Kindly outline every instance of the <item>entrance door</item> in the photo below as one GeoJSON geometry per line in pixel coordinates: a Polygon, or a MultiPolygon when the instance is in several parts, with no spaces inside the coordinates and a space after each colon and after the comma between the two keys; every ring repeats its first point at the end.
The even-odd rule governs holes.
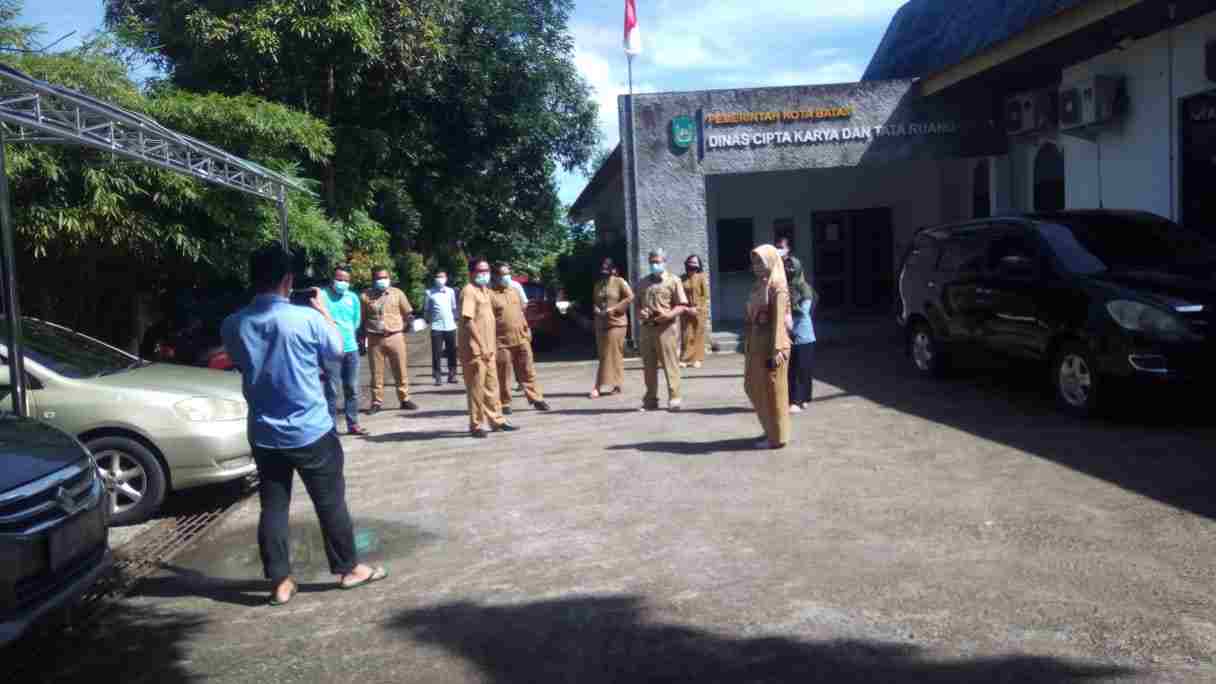
{"type": "Polygon", "coordinates": [[[1216,177],[1216,91],[1190,97],[1182,102],[1181,112],[1182,196],[1182,222],[1193,230],[1206,232],[1209,237],[1216,238],[1216,197],[1212,191],[1212,184],[1216,177]]]}
{"type": "Polygon", "coordinates": [[[820,307],[824,310],[857,310],[878,311],[890,308],[893,303],[895,281],[892,213],[889,207],[860,210],[817,212],[812,215],[814,234],[814,254],[812,274],[821,299],[820,307]]]}

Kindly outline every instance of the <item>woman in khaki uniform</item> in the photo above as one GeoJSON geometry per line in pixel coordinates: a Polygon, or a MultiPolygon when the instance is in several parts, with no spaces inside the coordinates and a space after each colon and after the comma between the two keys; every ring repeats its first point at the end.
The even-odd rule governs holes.
{"type": "Polygon", "coordinates": [[[602,390],[619,395],[623,384],[624,344],[628,324],[627,313],[634,296],[633,291],[625,280],[617,276],[613,260],[605,257],[601,266],[601,277],[593,289],[593,301],[595,309],[595,328],[599,363],[595,386],[589,396],[593,399],[599,397],[602,390]]]}
{"type": "Polygon", "coordinates": [[[766,436],[756,444],[757,448],[776,449],[785,447],[790,437],[790,420],[787,366],[791,347],[786,321],[791,315],[789,296],[783,261],[777,249],[771,245],[762,245],[751,252],[752,267],[757,279],[747,306],[746,318],[747,322],[744,378],[746,394],[753,405],[766,436]]]}
{"type": "Polygon", "coordinates": [[[705,357],[710,301],[710,290],[708,276],[704,271],[701,259],[696,255],[690,255],[685,262],[685,274],[682,279],[685,292],[690,306],[696,309],[696,316],[688,316],[682,319],[682,333],[683,349],[680,367],[701,368],[705,357]]]}

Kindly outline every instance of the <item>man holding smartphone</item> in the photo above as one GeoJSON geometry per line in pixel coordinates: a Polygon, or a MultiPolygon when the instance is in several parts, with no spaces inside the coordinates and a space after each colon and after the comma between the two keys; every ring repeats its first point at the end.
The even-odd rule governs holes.
{"type": "Polygon", "coordinates": [[[350,589],[387,578],[387,570],[359,563],[351,517],[345,499],[344,454],[321,384],[322,365],[341,360],[345,346],[338,327],[323,301],[324,294],[315,288],[308,307],[292,305],[292,256],[277,244],[253,254],[250,265],[256,296],[248,306],[224,320],[221,332],[225,347],[242,375],[243,392],[248,404],[248,435],[259,474],[261,509],[258,540],[266,578],[273,582],[271,605],[284,605],[294,597],[299,586],[292,577],[290,557],[289,510],[294,474],[299,474],[317,511],[331,572],[339,577],[339,588],[350,589]]]}

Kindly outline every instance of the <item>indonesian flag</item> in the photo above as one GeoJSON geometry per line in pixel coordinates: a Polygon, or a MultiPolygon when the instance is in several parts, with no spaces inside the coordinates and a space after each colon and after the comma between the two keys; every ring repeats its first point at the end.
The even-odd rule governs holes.
{"type": "Polygon", "coordinates": [[[633,56],[639,55],[642,51],[642,46],[640,32],[637,23],[636,0],[625,0],[624,37],[624,45],[625,51],[628,55],[633,56]]]}

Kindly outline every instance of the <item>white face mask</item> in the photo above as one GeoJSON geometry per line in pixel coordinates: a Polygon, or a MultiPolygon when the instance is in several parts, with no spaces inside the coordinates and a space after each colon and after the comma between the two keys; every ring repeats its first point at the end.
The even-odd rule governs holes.
{"type": "Polygon", "coordinates": [[[435,284],[439,287],[444,287],[447,281],[446,277],[437,277],[435,280],[435,284]]]}
{"type": "Polygon", "coordinates": [[[658,275],[665,272],[665,264],[661,262],[656,263],[652,262],[650,266],[652,274],[658,275]]]}
{"type": "Polygon", "coordinates": [[[378,290],[383,291],[388,289],[390,285],[390,279],[386,278],[378,279],[374,282],[374,287],[378,290]]]}
{"type": "Polygon", "coordinates": [[[787,255],[788,257],[789,250],[784,248],[782,249],[777,250],[780,257],[784,259],[787,255]]]}

